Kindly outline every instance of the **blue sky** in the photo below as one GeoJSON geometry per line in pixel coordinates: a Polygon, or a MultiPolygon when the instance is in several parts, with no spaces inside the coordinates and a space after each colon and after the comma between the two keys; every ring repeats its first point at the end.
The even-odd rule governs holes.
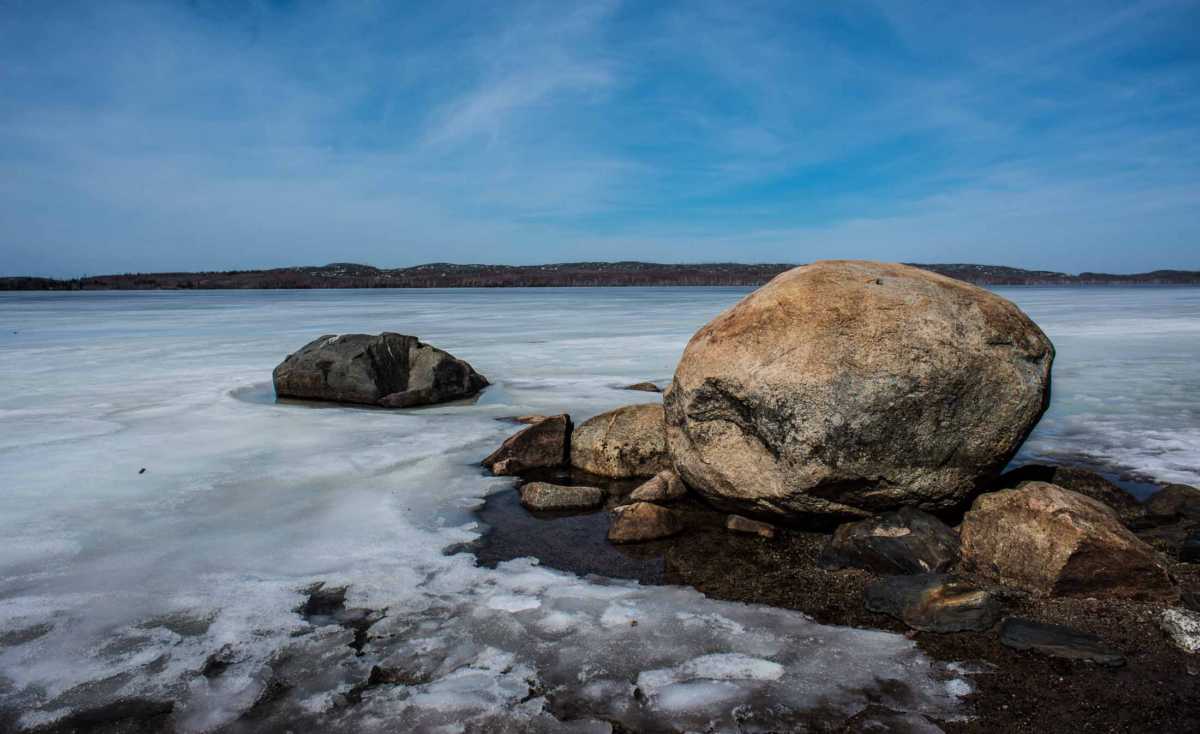
{"type": "Polygon", "coordinates": [[[977,262],[1062,270],[1140,271],[1163,267],[1200,269],[1200,2],[703,2],[285,2],[88,2],[0,0],[0,273],[68,276],[109,272],[249,268],[348,261],[396,267],[433,261],[529,263],[589,260],[800,262],[833,256],[931,262],[977,262]]]}

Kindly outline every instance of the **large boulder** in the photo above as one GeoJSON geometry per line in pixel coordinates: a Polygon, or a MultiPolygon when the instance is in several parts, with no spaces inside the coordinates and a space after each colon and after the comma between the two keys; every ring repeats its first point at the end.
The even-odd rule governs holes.
{"type": "Polygon", "coordinates": [[[826,261],[786,271],[696,332],[686,348],[665,398],[668,441],[673,462],[687,484],[717,505],[760,515],[810,513],[860,517],[907,504],[936,510],[962,504],[984,480],[995,476],[1012,458],[1048,405],[1053,347],[1041,330],[1012,303],[989,291],[914,267],[861,261],[826,261]]]}
{"type": "Polygon", "coordinates": [[[488,381],[467,363],[440,349],[423,343],[417,337],[393,333],[384,333],[379,335],[351,334],[322,336],[287,357],[273,372],[274,390],[278,396],[400,408],[444,402],[469,397],[488,385],[488,381]]]}
{"type": "Polygon", "coordinates": [[[1019,489],[1000,491],[979,496],[960,526],[963,562],[983,576],[1043,596],[1105,596],[1168,601],[1179,597],[1172,580],[1152,549],[1123,526],[1114,510],[1091,498],[1045,483],[1029,482],[1019,489]]]}
{"type": "Polygon", "coordinates": [[[499,448],[483,460],[482,464],[497,475],[513,475],[539,468],[551,468],[564,465],[567,460],[572,423],[567,413],[554,416],[544,417],[506,439],[499,448]]]}
{"type": "Polygon", "coordinates": [[[570,460],[574,467],[596,475],[614,478],[651,477],[670,467],[667,456],[662,404],[652,403],[625,406],[596,416],[575,428],[571,438],[570,460]]]}

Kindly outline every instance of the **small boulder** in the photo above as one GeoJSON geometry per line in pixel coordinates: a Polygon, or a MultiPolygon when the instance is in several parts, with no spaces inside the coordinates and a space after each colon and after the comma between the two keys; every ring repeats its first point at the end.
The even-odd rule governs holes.
{"type": "Polygon", "coordinates": [[[1164,487],[1149,498],[1145,505],[1146,514],[1152,520],[1158,522],[1172,522],[1179,519],[1200,520],[1200,489],[1182,484],[1171,484],[1164,487]]]}
{"type": "Polygon", "coordinates": [[[1134,496],[1095,472],[1076,467],[1036,464],[1027,464],[1003,474],[995,485],[1000,488],[1019,488],[1025,483],[1034,481],[1049,483],[1094,499],[1115,510],[1126,525],[1138,522],[1145,514],[1144,508],[1134,496]]]}
{"type": "Polygon", "coordinates": [[[482,464],[497,475],[513,475],[537,468],[550,468],[564,465],[567,460],[572,423],[568,415],[562,414],[557,416],[545,417],[506,439],[498,449],[483,460],[482,464]]]}
{"type": "Polygon", "coordinates": [[[911,507],[906,507],[873,518],[841,525],[835,532],[819,558],[820,566],[833,569],[850,567],[861,568],[880,574],[918,574],[945,571],[959,559],[959,538],[955,532],[934,516],[911,507]]]}
{"type": "Polygon", "coordinates": [[[287,357],[272,373],[277,396],[402,408],[451,401],[472,396],[488,385],[488,381],[467,363],[412,336],[392,333],[378,335],[352,334],[321,336],[287,357]]]}
{"type": "Polygon", "coordinates": [[[1192,654],[1200,653],[1200,612],[1175,607],[1166,609],[1162,613],[1159,620],[1161,628],[1174,645],[1185,652],[1192,654]]]}
{"type": "Polygon", "coordinates": [[[594,509],[603,505],[606,495],[604,490],[596,487],[580,486],[564,486],[541,482],[531,482],[522,486],[519,491],[520,501],[525,508],[537,511],[557,511],[594,509]]]}
{"type": "Polygon", "coordinates": [[[776,531],[775,527],[768,523],[755,520],[738,515],[729,515],[726,520],[725,526],[728,530],[741,533],[754,534],[764,538],[770,539],[775,537],[776,531]]]}
{"type": "Polygon", "coordinates": [[[1052,657],[1070,660],[1089,662],[1111,667],[1122,666],[1126,660],[1119,652],[1105,644],[1100,638],[1065,626],[1043,623],[1021,618],[1010,617],[1004,620],[1000,628],[999,641],[1012,649],[1029,650],[1052,657]]]}
{"type": "Polygon", "coordinates": [[[627,386],[623,389],[630,390],[657,393],[661,393],[662,389],[656,384],[652,382],[647,381],[633,384],[627,386]]]}
{"type": "Polygon", "coordinates": [[[866,586],[864,599],[866,608],[871,611],[888,615],[917,630],[940,633],[967,631],[983,631],[991,628],[1000,620],[1004,609],[1002,602],[994,595],[959,579],[943,574],[921,574],[906,576],[891,576],[875,580],[866,586]]]}
{"type": "Polygon", "coordinates": [[[963,562],[983,576],[1036,594],[1054,596],[1105,596],[1152,600],[1175,600],[1179,593],[1152,549],[1123,526],[1115,511],[1097,501],[1048,483],[1030,482],[1020,489],[999,491],[980,496],[964,518],[961,528],[963,562]]]}
{"type": "Polygon", "coordinates": [[[684,524],[680,515],[674,511],[648,502],[637,502],[632,504],[615,508],[608,534],[609,541],[616,543],[624,543],[654,540],[669,537],[684,530],[684,524]]]}
{"type": "Polygon", "coordinates": [[[660,404],[639,404],[626,406],[596,416],[576,427],[572,434],[570,457],[572,466],[596,475],[613,478],[650,477],[671,467],[667,459],[663,409],[660,404]]]}
{"type": "Polygon", "coordinates": [[[677,473],[669,469],[661,472],[635,489],[630,495],[630,499],[635,501],[658,502],[672,501],[681,498],[687,494],[687,488],[677,473]]]}

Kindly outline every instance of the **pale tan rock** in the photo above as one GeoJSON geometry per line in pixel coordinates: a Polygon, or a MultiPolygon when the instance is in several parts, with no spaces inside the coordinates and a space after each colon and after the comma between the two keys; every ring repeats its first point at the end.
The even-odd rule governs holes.
{"type": "Polygon", "coordinates": [[[602,506],[606,496],[605,490],[595,487],[558,485],[542,482],[531,482],[521,487],[519,491],[521,504],[528,509],[544,511],[593,509],[602,506]]]}
{"type": "Polygon", "coordinates": [[[594,474],[614,478],[650,477],[669,467],[667,457],[662,405],[656,403],[625,406],[596,416],[576,427],[572,434],[570,458],[572,466],[594,474]]]}
{"type": "Polygon", "coordinates": [[[675,511],[647,502],[638,502],[615,508],[608,534],[609,542],[618,543],[638,542],[660,539],[674,535],[685,529],[682,517],[675,511]]]}
{"type": "Polygon", "coordinates": [[[671,459],[688,486],[721,507],[763,514],[819,513],[855,517],[909,504],[926,509],[948,508],[966,500],[981,478],[997,474],[1014,455],[1048,405],[1053,346],[1039,328],[1011,302],[984,289],[909,266],[860,261],[825,261],[784,272],[697,331],[686,348],[664,400],[671,459]]]}
{"type": "Polygon", "coordinates": [[[687,494],[687,488],[677,473],[673,470],[668,469],[661,472],[635,489],[630,495],[630,499],[635,501],[664,502],[679,499],[687,494]]]}
{"type": "Polygon", "coordinates": [[[728,515],[725,525],[726,529],[736,532],[759,535],[761,537],[770,539],[775,537],[776,531],[775,527],[771,524],[755,520],[738,515],[728,515]]]}
{"type": "Polygon", "coordinates": [[[1020,489],[1004,490],[979,496],[960,526],[962,558],[965,564],[987,578],[1040,595],[1116,597],[1153,600],[1175,600],[1179,593],[1152,549],[1123,526],[1115,510],[1093,499],[1044,482],[1027,482],[1020,489]]]}

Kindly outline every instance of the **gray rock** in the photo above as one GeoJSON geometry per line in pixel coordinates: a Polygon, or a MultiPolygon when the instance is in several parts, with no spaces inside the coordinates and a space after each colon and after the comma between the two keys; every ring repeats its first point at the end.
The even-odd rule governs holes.
{"type": "Polygon", "coordinates": [[[1161,628],[1175,646],[1187,653],[1192,654],[1200,653],[1200,612],[1181,608],[1168,608],[1162,612],[1159,622],[1161,628]]]}
{"type": "Polygon", "coordinates": [[[725,525],[726,529],[735,532],[758,535],[758,536],[769,539],[774,538],[776,534],[776,530],[774,526],[768,523],[755,520],[738,515],[729,515],[726,520],[725,525]]]}
{"type": "Polygon", "coordinates": [[[936,517],[911,507],[907,507],[877,517],[842,525],[837,529],[820,556],[819,563],[826,568],[862,568],[879,574],[917,574],[946,571],[959,559],[959,539],[957,534],[936,517]]]}
{"type": "Polygon", "coordinates": [[[475,395],[489,383],[466,362],[410,336],[392,333],[378,335],[354,334],[322,336],[287,357],[272,373],[277,396],[401,408],[451,401],[475,395]]]}
{"type": "Polygon", "coordinates": [[[865,589],[864,599],[866,608],[871,611],[888,615],[917,630],[940,633],[967,631],[982,631],[992,628],[1000,619],[1004,610],[1003,603],[996,596],[965,581],[943,574],[921,574],[908,576],[892,576],[872,581],[865,589]]]}
{"type": "Polygon", "coordinates": [[[567,463],[572,424],[568,414],[545,417],[506,439],[498,449],[483,460],[482,464],[497,475],[515,475],[532,469],[560,467],[567,463]]]}
{"type": "Polygon", "coordinates": [[[663,410],[661,404],[651,403],[625,406],[596,416],[575,428],[571,438],[570,462],[574,467],[601,476],[612,478],[650,477],[670,467],[667,457],[663,410]]]}
{"type": "Polygon", "coordinates": [[[1125,662],[1124,657],[1097,637],[1065,626],[1043,623],[1021,618],[1009,617],[1002,622],[999,638],[1000,642],[1008,647],[1020,650],[1030,650],[1047,656],[1070,660],[1089,662],[1111,667],[1122,666],[1125,662]]]}
{"type": "Polygon", "coordinates": [[[687,488],[677,473],[669,469],[661,472],[635,489],[630,495],[630,499],[635,501],[658,502],[666,502],[679,499],[687,494],[687,488]]]}
{"type": "Polygon", "coordinates": [[[597,508],[604,504],[606,494],[604,490],[596,487],[555,485],[543,482],[530,482],[519,488],[520,503],[528,509],[542,511],[584,510],[597,508]]]}
{"type": "Polygon", "coordinates": [[[647,381],[648,382],[640,382],[626,386],[624,389],[629,390],[657,393],[661,393],[662,389],[655,383],[647,381]]]}
{"type": "Polygon", "coordinates": [[[696,332],[687,346],[664,398],[669,445],[674,465],[689,486],[720,507],[755,515],[808,513],[861,517],[908,504],[928,510],[960,506],[983,480],[996,475],[1011,460],[1048,405],[1053,347],[1041,330],[1012,303],[987,290],[910,266],[860,261],[825,261],[786,271],[696,332]]]}
{"type": "Polygon", "coordinates": [[[615,508],[608,534],[609,541],[615,543],[640,542],[665,538],[680,533],[684,528],[683,518],[676,511],[646,502],[637,502],[632,504],[615,508]]]}

